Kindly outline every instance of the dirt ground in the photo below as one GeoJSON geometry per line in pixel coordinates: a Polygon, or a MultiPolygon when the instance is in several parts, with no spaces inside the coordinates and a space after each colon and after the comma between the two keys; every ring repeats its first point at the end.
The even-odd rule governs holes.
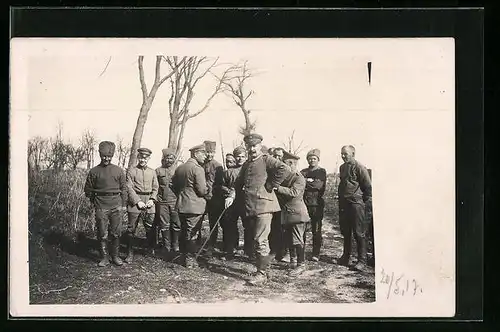
{"type": "MultiPolygon", "coordinates": [[[[375,301],[375,289],[374,270],[362,273],[333,263],[333,259],[341,255],[342,247],[342,239],[337,224],[326,218],[323,225],[324,243],[319,263],[308,261],[308,270],[301,276],[295,279],[286,275],[287,264],[273,261],[268,282],[262,286],[251,286],[246,283],[246,277],[255,270],[254,266],[243,257],[237,257],[230,261],[222,261],[216,256],[210,260],[203,256],[199,257],[200,269],[187,269],[179,264],[181,260],[161,252],[155,256],[147,256],[139,251],[132,264],[119,267],[112,265],[103,268],[97,266],[98,258],[97,242],[82,235],[76,241],[56,235],[49,236],[30,243],[30,304],[146,304],[179,303],[272,302],[281,303],[354,303],[375,301]]],[[[311,233],[309,233],[306,253],[309,258],[311,247],[311,233]]],[[[145,237],[141,226],[140,226],[139,241],[145,237]]],[[[203,231],[206,237],[208,231],[207,226],[203,231]]],[[[123,247],[121,257],[125,256],[123,247]]]]}

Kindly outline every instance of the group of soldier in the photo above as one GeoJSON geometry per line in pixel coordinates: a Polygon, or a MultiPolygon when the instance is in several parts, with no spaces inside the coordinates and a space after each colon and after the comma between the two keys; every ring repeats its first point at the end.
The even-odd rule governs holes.
{"type": "MultiPolygon", "coordinates": [[[[244,144],[225,156],[226,170],[215,158],[216,142],[206,141],[189,149],[190,157],[184,164],[176,165],[177,156],[174,150],[167,148],[162,150],[162,165],[155,170],[147,166],[152,152],[149,148],[138,148],[137,153],[137,164],[126,171],[111,163],[115,150],[114,142],[104,141],[99,144],[100,164],[89,171],[84,190],[94,206],[101,259],[98,266],[106,266],[111,262],[119,266],[124,262],[130,264],[134,258],[134,239],[138,225],[141,221],[145,229],[149,252],[153,255],[158,246],[157,234],[161,234],[161,249],[181,255],[183,264],[190,269],[198,267],[197,258],[201,251],[212,260],[214,253],[219,250],[221,260],[232,260],[238,255],[245,256],[255,264],[257,271],[250,276],[248,283],[256,285],[266,281],[272,259],[282,262],[289,262],[289,276],[298,276],[306,270],[305,244],[308,231],[312,232],[312,261],[319,261],[322,244],[322,223],[325,206],[324,196],[327,177],[326,170],[319,166],[320,150],[312,149],[305,155],[309,166],[301,171],[297,170],[297,163],[300,158],[280,148],[269,149],[262,144],[263,137],[255,133],[244,136],[244,144]],[[208,216],[210,232],[205,242],[201,243],[201,231],[204,217],[208,216]],[[127,255],[123,262],[119,255],[120,241],[125,241],[127,255]],[[238,223],[241,219],[243,229],[243,250],[239,250],[239,230],[238,223]],[[122,238],[122,217],[126,210],[128,217],[128,224],[122,238]],[[222,229],[222,248],[217,247],[219,224],[222,229]]],[[[368,269],[367,254],[367,219],[365,215],[365,206],[371,206],[371,180],[367,169],[355,159],[355,147],[348,145],[341,148],[341,155],[344,162],[340,168],[340,180],[338,188],[340,230],[344,238],[342,256],[337,259],[337,264],[348,266],[350,261],[353,235],[356,241],[357,261],[352,266],[360,271],[368,269]]]]}

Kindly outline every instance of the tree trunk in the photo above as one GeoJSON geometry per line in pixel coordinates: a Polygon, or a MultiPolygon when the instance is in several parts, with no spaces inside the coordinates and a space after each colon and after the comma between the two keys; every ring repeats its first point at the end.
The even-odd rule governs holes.
{"type": "Polygon", "coordinates": [[[141,107],[136,126],[133,137],[131,148],[130,157],[128,165],[129,169],[134,166],[137,162],[137,149],[140,148],[141,143],[145,124],[146,124],[148,113],[151,107],[153,99],[148,97],[143,103],[141,107]]]}

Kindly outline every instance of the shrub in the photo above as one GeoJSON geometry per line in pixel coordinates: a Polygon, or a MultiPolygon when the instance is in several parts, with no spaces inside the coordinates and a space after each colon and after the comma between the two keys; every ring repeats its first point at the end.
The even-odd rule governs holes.
{"type": "Polygon", "coordinates": [[[85,170],[77,169],[57,172],[53,170],[46,170],[38,172],[30,172],[29,176],[28,203],[29,230],[32,235],[38,233],[55,232],[62,233],[68,236],[73,236],[79,232],[90,233],[94,231],[94,212],[89,200],[85,196],[83,190],[87,174],[85,170]]]}

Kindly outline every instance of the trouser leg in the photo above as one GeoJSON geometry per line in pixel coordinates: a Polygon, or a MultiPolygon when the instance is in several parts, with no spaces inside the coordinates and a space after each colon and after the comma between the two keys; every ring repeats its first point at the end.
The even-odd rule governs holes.
{"type": "Polygon", "coordinates": [[[128,224],[126,233],[127,255],[127,256],[125,260],[126,263],[131,263],[133,260],[134,253],[133,246],[133,241],[136,231],[139,220],[139,213],[129,212],[128,215],[128,224]]]}
{"type": "Polygon", "coordinates": [[[352,216],[354,229],[354,233],[356,241],[357,246],[358,262],[366,265],[367,259],[367,244],[366,231],[367,227],[365,219],[365,209],[364,204],[352,204],[352,216]]]}
{"type": "Polygon", "coordinates": [[[195,267],[196,263],[195,257],[196,251],[196,240],[195,238],[198,231],[201,226],[203,215],[185,214],[178,214],[181,222],[181,251],[184,255],[186,267],[195,267]]]}
{"type": "Polygon", "coordinates": [[[145,230],[148,249],[151,253],[154,253],[154,250],[156,246],[156,228],[154,224],[154,220],[155,214],[153,213],[146,213],[142,215],[142,222],[145,230]]]}
{"type": "Polygon", "coordinates": [[[352,245],[352,239],[353,225],[350,210],[350,205],[346,203],[347,204],[340,204],[339,215],[339,221],[341,233],[343,237],[343,253],[339,260],[339,264],[343,265],[347,265],[349,261],[351,255],[352,245]]]}
{"type": "Polygon", "coordinates": [[[255,218],[249,217],[242,219],[242,221],[244,229],[244,251],[247,256],[252,257],[254,253],[255,249],[253,233],[254,233],[255,223],[255,218]]]}
{"type": "Polygon", "coordinates": [[[99,244],[99,248],[100,260],[98,264],[101,267],[107,266],[109,264],[108,243],[108,229],[109,221],[107,211],[99,209],[95,209],[96,228],[97,232],[97,237],[99,244]]]}

